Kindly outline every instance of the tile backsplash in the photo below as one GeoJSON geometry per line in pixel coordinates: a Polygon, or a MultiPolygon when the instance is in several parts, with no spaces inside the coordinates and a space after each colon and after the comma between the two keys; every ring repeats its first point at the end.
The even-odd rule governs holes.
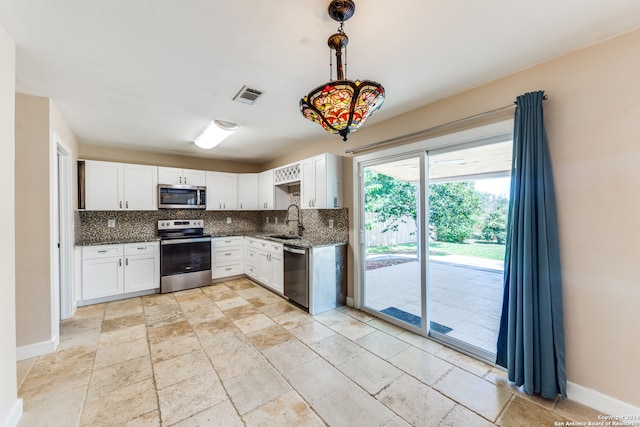
{"type": "MultiPolygon", "coordinates": [[[[286,225],[287,211],[282,210],[272,211],[238,211],[174,210],[152,211],[79,211],[76,216],[76,244],[125,240],[130,241],[135,239],[146,240],[154,238],[157,234],[157,221],[164,219],[203,219],[205,223],[205,234],[241,234],[249,232],[264,232],[278,234],[297,233],[297,222],[293,221],[286,225]],[[115,227],[107,227],[110,219],[115,220],[115,227]],[[227,223],[227,218],[231,218],[231,224],[227,223]]],[[[348,241],[348,209],[314,210],[301,210],[305,239],[327,239],[348,241]],[[329,220],[333,220],[334,228],[329,228],[329,220]]],[[[290,218],[297,218],[297,209],[290,208],[290,218]]]]}

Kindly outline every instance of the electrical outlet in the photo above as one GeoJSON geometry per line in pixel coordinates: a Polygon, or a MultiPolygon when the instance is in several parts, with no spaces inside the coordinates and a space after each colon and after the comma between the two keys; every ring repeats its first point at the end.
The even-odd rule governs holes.
{"type": "Polygon", "coordinates": [[[334,228],[334,219],[329,219],[329,228],[332,229],[334,228]]]}
{"type": "Polygon", "coordinates": [[[274,217],[275,224],[278,224],[278,218],[276,217],[274,217]]]}
{"type": "Polygon", "coordinates": [[[115,219],[108,219],[108,227],[111,228],[115,228],[116,224],[116,223],[115,219]]]}
{"type": "Polygon", "coordinates": [[[231,217],[227,217],[226,220],[227,224],[231,224],[232,223],[232,219],[231,217]]]}
{"type": "Polygon", "coordinates": [[[269,217],[266,217],[266,224],[269,224],[269,217]]]}

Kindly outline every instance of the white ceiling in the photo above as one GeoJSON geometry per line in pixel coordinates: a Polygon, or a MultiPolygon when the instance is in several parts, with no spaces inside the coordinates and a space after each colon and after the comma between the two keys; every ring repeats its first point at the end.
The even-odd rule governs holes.
{"type": "MultiPolygon", "coordinates": [[[[0,22],[17,44],[17,91],[52,98],[81,142],[261,163],[307,144],[328,140],[341,145],[341,139],[302,117],[298,109],[299,98],[329,78],[327,37],[338,28],[325,11],[330,0],[290,0],[268,1],[244,0],[0,0],[0,22]],[[212,118],[239,123],[241,129],[212,151],[200,150],[190,142],[212,118]],[[243,85],[266,92],[254,106],[231,101],[243,85]]],[[[640,27],[640,2],[636,0],[486,0],[409,0],[394,2],[386,0],[359,0],[354,17],[344,24],[350,40],[348,52],[348,78],[376,80],[385,86],[387,97],[381,109],[368,121],[369,125],[566,53],[640,27]]]]}

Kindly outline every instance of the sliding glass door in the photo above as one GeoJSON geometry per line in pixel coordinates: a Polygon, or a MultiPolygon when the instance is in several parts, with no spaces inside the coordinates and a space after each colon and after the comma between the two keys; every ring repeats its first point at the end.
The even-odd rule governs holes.
{"type": "Polygon", "coordinates": [[[367,165],[361,168],[361,187],[363,207],[362,220],[364,224],[363,237],[363,275],[364,281],[363,304],[365,308],[387,319],[391,319],[412,330],[424,330],[425,305],[422,256],[420,248],[421,238],[421,228],[419,224],[422,213],[422,198],[421,172],[424,162],[424,153],[404,157],[400,156],[386,161],[367,165]]]}
{"type": "Polygon", "coordinates": [[[436,150],[426,150],[362,162],[359,166],[361,205],[360,217],[362,270],[360,272],[363,310],[418,333],[429,336],[486,360],[492,359],[495,352],[502,300],[502,285],[512,146],[510,134],[436,150]]]}
{"type": "Polygon", "coordinates": [[[428,293],[427,298],[430,317],[430,335],[486,360],[494,360],[502,304],[503,282],[503,270],[510,181],[511,153],[511,140],[497,143],[468,146],[451,150],[429,151],[428,186],[429,215],[428,220],[429,234],[428,293]]]}

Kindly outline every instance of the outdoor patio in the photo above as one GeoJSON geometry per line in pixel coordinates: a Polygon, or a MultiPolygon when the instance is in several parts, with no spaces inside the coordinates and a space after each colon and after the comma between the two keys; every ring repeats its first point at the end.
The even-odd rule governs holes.
{"type": "MultiPolygon", "coordinates": [[[[463,257],[430,257],[430,320],[445,327],[446,335],[494,353],[498,334],[503,292],[503,282],[502,262],[463,257]]],[[[417,320],[413,316],[421,317],[420,288],[420,262],[412,261],[366,271],[366,306],[380,311],[385,310],[390,314],[398,318],[395,314],[405,312],[410,314],[401,317],[417,320]]]]}

